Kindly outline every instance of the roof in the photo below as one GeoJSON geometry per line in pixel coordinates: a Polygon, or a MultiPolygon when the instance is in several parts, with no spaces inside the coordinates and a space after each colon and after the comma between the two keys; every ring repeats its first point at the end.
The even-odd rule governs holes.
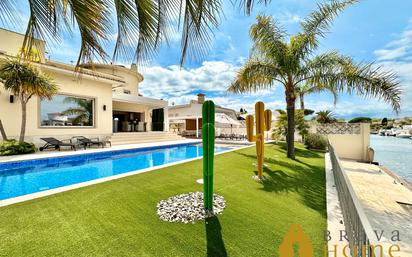
{"type": "MultiPolygon", "coordinates": [[[[188,104],[174,105],[167,107],[170,109],[168,110],[174,109],[190,107],[193,104],[202,105],[200,104],[195,100],[192,101],[195,101],[188,104]]],[[[233,112],[237,115],[236,111],[234,109],[223,107],[219,105],[215,105],[216,109],[219,109],[233,112]]]]}
{"type": "Polygon", "coordinates": [[[113,92],[112,100],[115,101],[119,102],[123,102],[139,104],[151,106],[159,108],[162,108],[167,107],[168,103],[167,101],[152,98],[140,96],[124,94],[120,93],[113,92]]]}
{"type": "Polygon", "coordinates": [[[99,78],[110,80],[114,82],[123,83],[127,83],[124,79],[119,76],[114,75],[101,72],[95,71],[85,68],[81,68],[77,70],[76,71],[76,66],[63,63],[55,61],[46,61],[46,63],[39,63],[39,65],[46,68],[49,67],[54,67],[60,69],[61,69],[72,72],[77,72],[81,75],[88,75],[99,78]]]}
{"type": "Polygon", "coordinates": [[[123,65],[110,64],[94,63],[89,63],[85,64],[81,64],[80,66],[84,68],[92,70],[101,68],[104,69],[110,69],[117,70],[129,73],[138,77],[139,78],[139,82],[142,82],[144,79],[143,75],[137,71],[137,67],[135,71],[133,68],[128,68],[123,65]]]}

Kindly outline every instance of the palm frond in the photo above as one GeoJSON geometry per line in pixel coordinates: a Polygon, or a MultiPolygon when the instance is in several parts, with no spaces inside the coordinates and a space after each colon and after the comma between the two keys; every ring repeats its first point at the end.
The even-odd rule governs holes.
{"type": "Polygon", "coordinates": [[[23,50],[21,54],[25,57],[26,53],[32,52],[33,47],[40,48],[41,40],[45,41],[48,40],[58,40],[59,38],[57,31],[57,14],[55,13],[56,9],[52,6],[48,0],[29,0],[30,15],[23,43],[23,50]]]}
{"type": "Polygon", "coordinates": [[[16,20],[15,14],[17,10],[16,3],[16,1],[10,0],[4,0],[0,1],[0,23],[1,23],[5,25],[15,25],[17,22],[17,18],[16,20]]]}
{"type": "Polygon", "coordinates": [[[88,111],[83,108],[78,108],[72,107],[74,108],[69,108],[61,112],[64,115],[84,115],[85,113],[89,113],[88,111]]]}
{"type": "Polygon", "coordinates": [[[182,22],[182,26],[181,55],[180,64],[183,65],[186,59],[193,60],[205,57],[210,47],[212,31],[220,24],[221,4],[221,0],[187,0],[180,10],[182,22]]]}
{"type": "Polygon", "coordinates": [[[90,61],[95,57],[101,58],[106,61],[107,55],[102,45],[103,41],[106,40],[110,30],[109,9],[109,4],[103,0],[94,0],[90,1],[82,0],[29,0],[30,14],[28,25],[26,30],[25,37],[23,44],[23,48],[29,50],[24,52],[30,52],[33,46],[39,46],[40,40],[47,41],[59,41],[61,32],[65,31],[71,31],[76,24],[81,34],[81,48],[78,59],[77,64],[90,61]]]}
{"type": "Polygon", "coordinates": [[[330,27],[332,22],[339,13],[349,6],[359,1],[357,0],[347,0],[341,1],[335,0],[331,0],[330,2],[318,4],[318,10],[313,12],[309,15],[301,22],[302,32],[291,38],[291,44],[293,51],[294,55],[300,58],[310,53],[318,47],[318,43],[319,37],[324,37],[328,31],[330,27]]]}
{"type": "Polygon", "coordinates": [[[351,94],[355,93],[361,96],[368,97],[374,97],[383,100],[391,105],[396,112],[400,111],[401,93],[402,93],[398,79],[393,72],[384,70],[381,66],[378,66],[373,63],[354,63],[350,57],[335,55],[335,56],[329,55],[330,59],[329,64],[325,62],[328,58],[325,56],[318,58],[308,64],[310,69],[306,70],[306,78],[308,83],[320,85],[332,85],[337,91],[351,94]]]}
{"type": "Polygon", "coordinates": [[[129,61],[134,59],[137,46],[137,43],[139,39],[139,28],[137,11],[136,6],[134,0],[114,0],[114,4],[116,13],[117,25],[117,36],[116,43],[114,48],[113,57],[114,62],[118,61],[119,59],[129,61]]]}
{"type": "Polygon", "coordinates": [[[107,1],[101,0],[66,0],[71,9],[70,16],[76,23],[80,32],[81,38],[81,46],[77,64],[90,62],[95,58],[100,58],[104,61],[108,59],[108,56],[103,47],[103,41],[107,40],[107,36],[109,35],[111,22],[110,21],[110,6],[107,1]]]}
{"type": "Polygon", "coordinates": [[[334,85],[314,84],[312,84],[307,82],[295,88],[298,96],[302,97],[306,95],[316,93],[320,93],[326,91],[330,92],[333,96],[334,100],[334,104],[335,106],[338,100],[339,92],[335,86],[334,85]]]}
{"type": "Polygon", "coordinates": [[[40,72],[37,68],[28,63],[20,61],[16,59],[5,59],[0,62],[0,80],[3,84],[5,89],[11,92],[15,95],[18,95],[21,99],[28,100],[31,96],[36,95],[41,98],[46,98],[50,99],[52,96],[58,92],[58,88],[53,79],[49,76],[40,72]]]}
{"type": "Polygon", "coordinates": [[[269,64],[254,60],[249,60],[241,69],[238,73],[235,80],[228,89],[229,92],[238,93],[255,92],[260,89],[264,89],[272,87],[277,79],[279,70],[275,67],[269,64]]]}
{"type": "Polygon", "coordinates": [[[163,1],[139,0],[135,0],[136,7],[137,11],[138,23],[138,37],[137,46],[135,54],[138,62],[146,61],[150,59],[157,49],[161,34],[164,28],[162,23],[165,18],[165,14],[162,9],[163,8],[163,1]]]}
{"type": "MultiPolygon", "coordinates": [[[[254,0],[240,0],[238,1],[234,1],[237,2],[240,8],[243,9],[246,15],[250,15],[251,12],[254,6],[254,0]]],[[[271,2],[271,0],[258,0],[258,3],[262,3],[266,5],[267,4],[271,2]]]]}
{"type": "Polygon", "coordinates": [[[336,122],[336,119],[332,111],[328,110],[323,110],[316,112],[317,116],[315,117],[317,122],[322,123],[331,123],[336,122]]]}
{"type": "Polygon", "coordinates": [[[249,33],[252,40],[253,41],[252,56],[258,56],[262,58],[267,61],[271,61],[276,60],[278,67],[284,67],[286,63],[286,56],[288,48],[284,41],[286,34],[284,29],[270,16],[258,15],[257,18],[257,22],[251,26],[249,33]]]}
{"type": "Polygon", "coordinates": [[[297,80],[296,84],[298,84],[305,80],[309,77],[316,75],[314,73],[329,69],[332,67],[343,67],[348,63],[352,63],[352,58],[340,54],[336,51],[330,51],[328,52],[322,53],[310,59],[305,59],[301,68],[296,76],[297,80]]]}

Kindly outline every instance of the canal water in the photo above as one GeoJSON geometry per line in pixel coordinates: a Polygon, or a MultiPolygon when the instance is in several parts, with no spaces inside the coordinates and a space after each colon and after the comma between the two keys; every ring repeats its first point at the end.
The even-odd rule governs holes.
{"type": "Polygon", "coordinates": [[[392,137],[388,137],[375,135],[371,135],[371,145],[375,152],[375,161],[388,168],[394,172],[408,181],[412,183],[412,140],[408,139],[392,137]]]}

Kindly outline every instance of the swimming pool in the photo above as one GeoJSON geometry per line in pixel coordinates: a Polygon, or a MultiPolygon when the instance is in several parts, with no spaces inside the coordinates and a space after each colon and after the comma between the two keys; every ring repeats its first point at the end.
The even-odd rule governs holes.
{"type": "MultiPolygon", "coordinates": [[[[70,156],[5,163],[0,163],[0,200],[8,199],[33,193],[75,184],[143,169],[185,160],[202,156],[202,146],[198,144],[182,144],[178,145],[133,149],[115,151],[101,152],[90,154],[82,154],[70,156]]],[[[231,149],[224,147],[215,147],[215,153],[221,152],[231,149]]]]}

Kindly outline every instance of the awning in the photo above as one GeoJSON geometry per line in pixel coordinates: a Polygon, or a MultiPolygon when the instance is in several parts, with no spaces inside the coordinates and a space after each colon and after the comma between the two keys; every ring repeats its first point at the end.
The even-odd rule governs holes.
{"type": "Polygon", "coordinates": [[[234,125],[237,126],[241,124],[236,120],[235,120],[229,116],[223,113],[216,113],[215,116],[215,123],[224,124],[234,125]]]}
{"type": "Polygon", "coordinates": [[[112,96],[112,100],[114,101],[132,103],[139,104],[156,108],[164,108],[168,106],[168,102],[167,101],[151,98],[140,96],[126,94],[113,92],[112,96]]]}

